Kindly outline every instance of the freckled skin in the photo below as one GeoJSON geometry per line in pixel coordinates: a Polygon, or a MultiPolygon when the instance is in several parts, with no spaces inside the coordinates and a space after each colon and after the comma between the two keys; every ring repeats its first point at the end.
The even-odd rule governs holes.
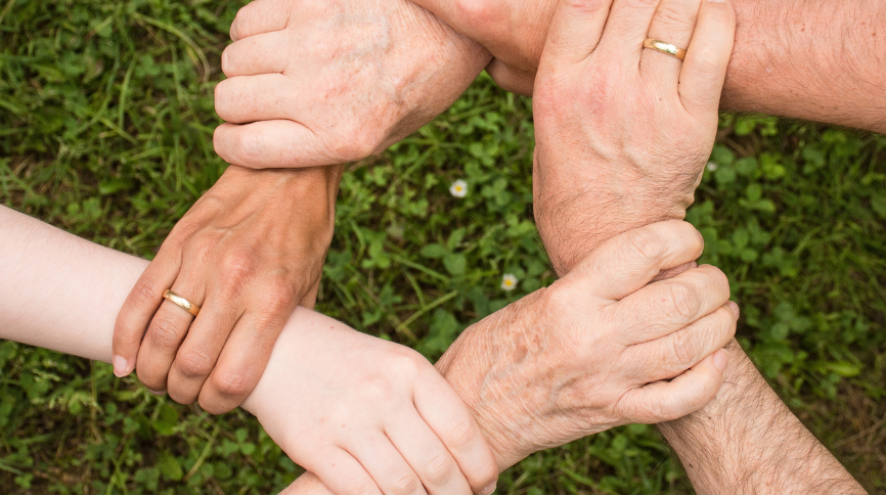
{"type": "Polygon", "coordinates": [[[270,46],[261,46],[262,51],[252,50],[249,38],[239,40],[226,50],[229,62],[222,67],[229,78],[220,85],[236,89],[217,93],[216,104],[219,115],[232,124],[286,120],[300,124],[310,132],[308,146],[293,142],[284,154],[272,152],[277,145],[271,139],[262,147],[267,150],[259,157],[244,156],[238,147],[236,136],[248,131],[248,126],[222,126],[216,136],[217,151],[231,163],[258,168],[324,165],[352,161],[383,150],[433,119],[451,105],[477,76],[491,58],[485,49],[457,34],[429,12],[405,0],[380,1],[336,0],[282,1],[290,10],[288,25],[281,31],[275,31],[270,46]],[[243,58],[263,57],[273,62],[285,79],[245,87],[243,80],[253,74],[241,74],[238,67],[247,63],[243,58]],[[337,151],[343,141],[368,144],[356,153],[337,151]],[[267,103],[269,92],[283,96],[267,103]],[[243,92],[256,93],[250,99],[243,92]]]}

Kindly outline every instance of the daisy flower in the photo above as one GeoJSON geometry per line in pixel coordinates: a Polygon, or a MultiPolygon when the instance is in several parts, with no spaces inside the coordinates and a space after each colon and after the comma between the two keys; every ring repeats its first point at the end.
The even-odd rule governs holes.
{"type": "Polygon", "coordinates": [[[449,190],[452,196],[459,198],[463,198],[467,195],[468,189],[468,185],[466,181],[460,179],[453,182],[449,190]]]}
{"type": "Polygon", "coordinates": [[[510,291],[515,290],[517,286],[518,280],[513,274],[504,274],[501,284],[501,289],[505,291],[510,291]]]}

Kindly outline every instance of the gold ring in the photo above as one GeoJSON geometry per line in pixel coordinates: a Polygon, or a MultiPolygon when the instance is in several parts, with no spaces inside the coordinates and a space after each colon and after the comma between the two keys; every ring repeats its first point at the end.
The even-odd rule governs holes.
{"type": "Polygon", "coordinates": [[[644,48],[652,49],[675,57],[680,60],[684,60],[687,53],[686,49],[681,48],[669,43],[647,37],[643,44],[644,48]]]}
{"type": "Polygon", "coordinates": [[[200,313],[201,308],[193,304],[186,299],[176,294],[170,290],[168,290],[164,293],[163,297],[167,300],[183,309],[189,313],[196,317],[200,313]]]}

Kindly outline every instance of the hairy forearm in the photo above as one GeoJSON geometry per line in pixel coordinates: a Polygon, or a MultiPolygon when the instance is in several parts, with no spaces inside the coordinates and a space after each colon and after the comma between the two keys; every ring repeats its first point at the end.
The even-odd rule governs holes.
{"type": "Polygon", "coordinates": [[[780,1],[736,0],[738,30],[723,97],[723,108],[738,111],[749,111],[842,125],[886,133],[886,95],[882,90],[886,82],[886,33],[882,29],[886,13],[886,4],[877,0],[856,0],[836,2],[825,0],[784,0],[780,1]]]}
{"type": "Polygon", "coordinates": [[[660,425],[661,431],[678,454],[696,490],[700,495],[729,493],[738,495],[749,494],[862,494],[866,492],[784,404],[766,382],[737,343],[733,342],[727,349],[730,357],[723,386],[715,399],[703,409],[682,419],[660,425]]]}
{"type": "MultiPolygon", "coordinates": [[[[886,4],[878,0],[733,0],[737,17],[736,39],[722,100],[723,110],[763,113],[840,125],[886,133],[886,94],[882,90],[886,81],[886,33],[881,29],[886,15],[886,4]]],[[[496,56],[496,66],[510,66],[512,75],[501,79],[527,78],[511,85],[514,90],[530,93],[550,21],[558,0],[416,0],[439,16],[456,30],[480,42],[496,56]]]]}

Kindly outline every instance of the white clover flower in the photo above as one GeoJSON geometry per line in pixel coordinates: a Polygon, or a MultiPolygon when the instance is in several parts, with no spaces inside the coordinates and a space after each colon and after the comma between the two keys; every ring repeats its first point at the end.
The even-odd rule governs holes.
{"type": "Polygon", "coordinates": [[[712,161],[709,161],[706,167],[708,171],[713,172],[717,170],[718,166],[718,164],[712,161]]]}
{"type": "Polygon", "coordinates": [[[517,288],[518,280],[513,274],[504,274],[501,284],[501,289],[505,291],[512,291],[517,288]]]}
{"type": "Polygon", "coordinates": [[[465,181],[460,179],[453,182],[449,190],[452,196],[458,198],[463,198],[467,195],[468,189],[468,183],[465,181]]]}

